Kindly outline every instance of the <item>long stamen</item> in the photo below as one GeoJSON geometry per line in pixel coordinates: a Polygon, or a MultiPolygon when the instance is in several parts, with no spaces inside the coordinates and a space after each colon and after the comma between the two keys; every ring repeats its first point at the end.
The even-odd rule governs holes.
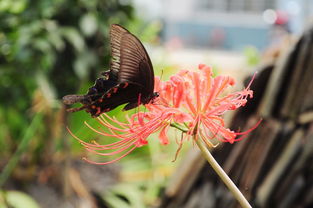
{"type": "Polygon", "coordinates": [[[244,132],[235,132],[225,127],[224,119],[221,116],[227,111],[236,109],[246,104],[248,98],[253,96],[253,92],[249,89],[255,77],[255,74],[247,87],[241,91],[222,96],[222,94],[228,86],[232,86],[235,82],[232,78],[224,76],[213,77],[211,68],[202,65],[200,66],[201,72],[180,71],[177,75],[173,75],[169,81],[165,82],[156,79],[155,84],[155,88],[159,93],[158,104],[153,103],[149,103],[145,105],[148,112],[140,112],[140,104],[146,100],[141,101],[141,94],[138,94],[137,107],[137,112],[130,117],[126,114],[125,121],[120,121],[115,117],[104,113],[97,118],[100,125],[96,129],[86,122],[85,125],[94,132],[102,136],[114,138],[116,140],[112,143],[102,145],[94,141],[89,143],[82,140],[69,131],[71,135],[85,147],[87,151],[103,156],[121,155],[117,158],[108,162],[100,163],[84,159],[90,163],[103,165],[115,162],[123,158],[137,147],[147,144],[147,139],[150,134],[160,130],[159,139],[164,143],[168,143],[167,133],[167,129],[178,124],[186,125],[186,128],[177,128],[185,132],[178,143],[178,149],[175,155],[175,160],[185,140],[191,138],[191,134],[195,138],[200,138],[207,146],[214,147],[218,144],[211,143],[214,137],[220,141],[233,143],[242,139],[259,125],[260,121],[252,128],[244,132]]]}
{"type": "Polygon", "coordinates": [[[132,142],[128,142],[127,145],[125,142],[125,146],[119,147],[120,148],[111,152],[105,153],[99,152],[97,152],[101,150],[98,150],[98,151],[91,148],[88,148],[87,146],[86,150],[93,153],[98,154],[96,155],[107,156],[117,154],[124,151],[133,145],[134,145],[134,144],[133,140],[132,142]]]}
{"type": "Polygon", "coordinates": [[[101,162],[103,163],[92,161],[90,160],[85,157],[83,158],[82,159],[89,163],[97,165],[104,165],[113,163],[117,161],[118,161],[126,156],[133,151],[136,147],[135,145],[133,148],[132,148],[123,155],[115,159],[108,162],[101,162]]]}
{"type": "Polygon", "coordinates": [[[214,80],[212,88],[210,92],[209,91],[209,95],[204,105],[202,110],[203,112],[207,111],[207,110],[211,103],[213,99],[216,95],[217,91],[217,84],[215,80],[214,80]]]}

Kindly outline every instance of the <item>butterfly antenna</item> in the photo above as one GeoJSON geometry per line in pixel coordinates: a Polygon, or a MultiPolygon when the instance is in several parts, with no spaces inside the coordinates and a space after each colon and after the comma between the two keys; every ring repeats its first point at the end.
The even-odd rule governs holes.
{"type": "Polygon", "coordinates": [[[164,71],[162,68],[161,73],[160,80],[162,80],[163,75],[163,71],[164,71]]]}
{"type": "Polygon", "coordinates": [[[139,93],[138,98],[137,108],[135,110],[135,114],[137,114],[138,116],[138,122],[140,120],[139,116],[139,110],[141,102],[141,93],[139,93]],[[137,113],[138,110],[138,114],[137,113]]]}

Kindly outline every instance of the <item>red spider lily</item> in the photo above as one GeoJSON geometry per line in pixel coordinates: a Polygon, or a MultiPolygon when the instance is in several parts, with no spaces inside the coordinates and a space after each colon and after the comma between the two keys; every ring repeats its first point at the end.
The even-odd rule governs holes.
{"type": "Polygon", "coordinates": [[[95,142],[88,143],[83,141],[72,134],[88,151],[96,154],[105,156],[119,154],[117,158],[111,161],[102,163],[96,163],[85,158],[88,162],[96,164],[107,164],[119,160],[127,155],[136,148],[148,144],[147,139],[149,135],[160,130],[159,138],[162,144],[169,144],[169,139],[167,136],[167,132],[170,127],[175,127],[183,131],[184,135],[181,140],[177,153],[179,152],[183,141],[191,136],[197,139],[200,138],[209,146],[213,147],[215,146],[211,141],[214,137],[223,142],[233,143],[244,138],[239,136],[244,136],[258,126],[260,121],[252,128],[244,132],[235,132],[225,127],[224,119],[221,116],[226,112],[230,110],[234,110],[246,104],[249,97],[252,98],[253,92],[249,89],[254,77],[252,79],[247,87],[241,91],[227,94],[225,91],[229,86],[233,86],[236,82],[231,77],[223,76],[212,77],[212,72],[211,68],[204,65],[199,65],[200,72],[181,71],[171,77],[169,81],[163,82],[156,78],[155,81],[155,91],[159,91],[159,98],[152,103],[146,105],[148,112],[139,112],[127,118],[127,122],[120,122],[116,118],[103,114],[97,118],[100,124],[107,128],[105,130],[95,129],[86,123],[90,129],[101,135],[118,139],[117,141],[111,144],[102,145],[95,142]]]}

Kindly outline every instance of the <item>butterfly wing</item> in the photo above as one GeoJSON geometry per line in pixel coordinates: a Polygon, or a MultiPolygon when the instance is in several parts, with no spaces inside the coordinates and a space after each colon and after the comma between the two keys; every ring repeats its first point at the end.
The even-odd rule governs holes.
{"type": "Polygon", "coordinates": [[[110,37],[111,53],[111,57],[110,70],[114,76],[116,76],[117,79],[121,66],[121,54],[122,40],[124,35],[130,32],[127,31],[127,30],[122,27],[118,25],[115,24],[111,26],[110,31],[110,37]]]}
{"type": "Polygon", "coordinates": [[[137,94],[137,95],[142,91],[141,87],[137,86],[137,85],[126,82],[119,84],[112,88],[104,95],[100,98],[99,98],[91,104],[85,106],[86,111],[91,114],[92,117],[96,117],[105,112],[107,112],[123,104],[128,103],[137,103],[136,107],[138,104],[138,98],[133,96],[129,96],[127,95],[137,94]]]}
{"type": "MultiPolygon", "coordinates": [[[[152,64],[148,54],[139,39],[128,31],[119,25],[114,24],[111,28],[111,36],[113,40],[111,41],[112,53],[113,56],[112,61],[112,66],[115,71],[119,65],[118,76],[118,82],[121,83],[125,82],[132,83],[139,86],[142,86],[142,90],[141,94],[143,100],[153,94],[154,84],[154,74],[152,64]]],[[[138,93],[136,96],[134,93],[133,97],[134,96],[138,98],[138,93]]]]}
{"type": "Polygon", "coordinates": [[[82,103],[83,107],[68,109],[73,112],[85,109],[94,117],[99,116],[100,114],[111,110],[122,104],[128,103],[123,110],[128,110],[137,106],[141,103],[148,103],[153,98],[154,80],[154,74],[151,61],[144,47],[137,37],[133,35],[127,30],[121,26],[115,24],[111,26],[110,34],[111,52],[112,57],[110,66],[110,70],[102,73],[106,78],[97,78],[95,85],[91,87],[86,95],[68,95],[63,98],[63,102],[66,104],[72,104],[78,102],[82,103]]]}
{"type": "Polygon", "coordinates": [[[104,78],[98,78],[93,86],[89,88],[87,94],[83,95],[67,95],[63,97],[63,103],[67,105],[69,105],[80,102],[85,105],[79,108],[74,108],[68,109],[68,111],[73,112],[81,110],[96,102],[113,87],[117,86],[117,81],[109,77],[107,77],[111,75],[106,74],[108,75],[104,78]]]}

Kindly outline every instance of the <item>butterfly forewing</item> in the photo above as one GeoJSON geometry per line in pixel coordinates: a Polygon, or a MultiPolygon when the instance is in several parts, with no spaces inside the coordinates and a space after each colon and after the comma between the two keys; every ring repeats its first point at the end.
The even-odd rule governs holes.
{"type": "Polygon", "coordinates": [[[121,67],[119,73],[119,82],[132,82],[145,87],[147,95],[153,93],[154,85],[154,77],[153,68],[149,57],[144,47],[138,39],[133,35],[128,33],[123,36],[122,40],[121,57],[121,67]]]}
{"type": "Polygon", "coordinates": [[[120,70],[121,58],[121,49],[122,39],[125,34],[129,33],[127,30],[122,27],[118,25],[115,24],[111,26],[110,33],[111,54],[112,58],[111,61],[110,70],[117,74],[120,70]]]}

